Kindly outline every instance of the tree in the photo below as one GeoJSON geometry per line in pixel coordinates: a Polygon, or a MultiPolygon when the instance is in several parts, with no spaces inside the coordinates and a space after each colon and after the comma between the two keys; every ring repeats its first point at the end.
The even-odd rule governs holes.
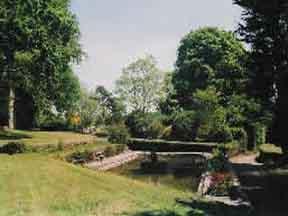
{"type": "Polygon", "coordinates": [[[0,78],[2,82],[6,82],[9,87],[9,127],[14,128],[15,89],[20,87],[31,94],[38,110],[47,107],[52,104],[57,105],[56,101],[61,99],[61,93],[63,82],[63,73],[70,74],[72,73],[70,62],[80,60],[81,52],[80,46],[78,42],[79,36],[79,31],[78,24],[75,17],[70,10],[70,0],[1,0],[0,3],[0,67],[0,78]]]}
{"type": "Polygon", "coordinates": [[[191,32],[182,39],[178,51],[178,55],[176,63],[176,70],[173,75],[173,80],[172,80],[176,93],[174,97],[178,100],[180,106],[186,109],[191,109],[193,102],[193,94],[199,89],[203,90],[210,86],[214,86],[217,92],[221,92],[221,103],[226,104],[230,96],[243,91],[245,87],[246,75],[245,65],[246,57],[246,52],[240,41],[238,41],[233,33],[220,30],[216,28],[207,27],[191,32]]]}
{"type": "Polygon", "coordinates": [[[100,115],[99,110],[99,105],[96,100],[90,97],[89,93],[84,89],[81,90],[81,95],[80,100],[78,106],[78,112],[80,119],[80,125],[82,129],[84,129],[93,126],[95,122],[99,116],[100,115]]]}
{"type": "Polygon", "coordinates": [[[154,111],[158,105],[162,92],[162,75],[161,71],[157,68],[155,59],[151,56],[146,56],[145,58],[141,58],[136,61],[132,63],[127,67],[123,69],[122,74],[120,78],[116,83],[116,92],[124,102],[130,111],[141,112],[146,113],[144,112],[154,111]]]}
{"type": "Polygon", "coordinates": [[[272,131],[274,139],[273,141],[281,145],[285,153],[288,154],[288,138],[285,130],[288,120],[288,64],[287,60],[288,48],[288,5],[286,0],[265,0],[261,1],[251,0],[235,0],[235,3],[241,6],[244,10],[242,17],[242,22],[239,26],[239,33],[247,43],[251,45],[251,62],[250,66],[251,86],[251,91],[253,96],[260,99],[264,111],[274,113],[274,127],[272,131]]]}
{"type": "Polygon", "coordinates": [[[93,97],[99,104],[99,106],[102,111],[101,111],[103,119],[103,123],[109,124],[121,122],[126,111],[124,105],[120,99],[116,97],[103,86],[98,86],[95,91],[93,97]]]}

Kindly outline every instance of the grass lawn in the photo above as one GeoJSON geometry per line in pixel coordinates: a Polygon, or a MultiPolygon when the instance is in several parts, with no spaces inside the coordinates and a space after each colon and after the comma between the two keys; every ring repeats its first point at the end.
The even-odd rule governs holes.
{"type": "Polygon", "coordinates": [[[80,167],[75,166],[37,154],[25,154],[13,156],[0,155],[0,215],[20,215],[39,216],[54,215],[52,216],[65,215],[69,216],[78,215],[91,215],[108,216],[119,215],[148,216],[157,214],[149,214],[146,212],[155,212],[160,211],[160,215],[185,215],[188,210],[182,206],[176,205],[175,198],[190,198],[192,194],[182,192],[162,186],[157,187],[111,174],[107,173],[91,171],[80,167]]]}
{"type": "Polygon", "coordinates": [[[19,142],[23,142],[25,144],[35,146],[48,146],[46,145],[56,146],[60,143],[65,144],[63,145],[69,144],[90,143],[94,142],[97,138],[94,136],[71,132],[58,132],[36,131],[22,131],[14,130],[12,131],[0,131],[0,145],[2,144],[6,144],[13,141],[19,142]]]}

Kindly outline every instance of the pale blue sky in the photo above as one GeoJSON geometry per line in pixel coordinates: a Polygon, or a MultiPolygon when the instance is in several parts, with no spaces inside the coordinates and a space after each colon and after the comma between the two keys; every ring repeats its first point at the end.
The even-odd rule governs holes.
{"type": "Polygon", "coordinates": [[[232,0],[203,0],[199,1],[193,0],[72,0],[72,9],[78,17],[81,31],[81,43],[88,56],[81,65],[74,67],[81,81],[90,88],[94,88],[97,85],[103,85],[112,90],[115,81],[120,75],[123,67],[130,63],[138,57],[142,57],[146,54],[151,54],[157,59],[159,67],[163,70],[172,70],[176,59],[176,51],[180,41],[183,36],[193,29],[204,26],[217,26],[227,30],[235,30],[241,13],[240,8],[232,4],[232,0]]]}

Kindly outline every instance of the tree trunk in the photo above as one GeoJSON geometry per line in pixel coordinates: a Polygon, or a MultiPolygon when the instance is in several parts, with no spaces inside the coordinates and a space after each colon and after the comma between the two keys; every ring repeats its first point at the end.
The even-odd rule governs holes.
{"type": "Polygon", "coordinates": [[[9,88],[8,105],[8,117],[9,115],[8,124],[9,129],[15,129],[15,89],[13,88],[11,84],[9,84],[9,85],[8,89],[9,88]]]}
{"type": "Polygon", "coordinates": [[[287,133],[288,113],[288,73],[282,73],[282,75],[278,84],[279,85],[278,90],[278,96],[276,113],[275,117],[275,121],[274,130],[275,128],[274,134],[276,142],[280,144],[282,148],[284,154],[288,155],[288,137],[287,133]]]}

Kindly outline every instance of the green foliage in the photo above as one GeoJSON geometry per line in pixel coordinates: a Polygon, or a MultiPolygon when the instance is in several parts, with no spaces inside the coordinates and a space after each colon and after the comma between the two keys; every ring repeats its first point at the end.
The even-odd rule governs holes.
{"type": "Polygon", "coordinates": [[[99,106],[96,101],[92,98],[90,96],[85,90],[82,90],[82,92],[78,107],[78,111],[80,118],[80,126],[82,129],[87,128],[93,126],[99,117],[100,113],[98,112],[98,108],[99,106]]]}
{"type": "Polygon", "coordinates": [[[179,140],[184,141],[194,141],[197,135],[198,130],[199,126],[199,119],[196,112],[194,111],[183,111],[179,112],[176,112],[172,117],[172,130],[171,139],[179,140]]]}
{"type": "Polygon", "coordinates": [[[125,144],[127,143],[129,138],[130,138],[130,135],[128,130],[124,124],[116,124],[118,125],[113,125],[108,128],[108,140],[110,143],[125,144]]]}
{"type": "Polygon", "coordinates": [[[231,132],[233,137],[233,140],[237,141],[241,150],[245,151],[247,149],[248,143],[248,136],[246,131],[242,128],[231,128],[231,132]]]}
{"type": "Polygon", "coordinates": [[[99,105],[100,113],[98,120],[96,123],[97,125],[106,124],[116,124],[121,122],[124,118],[124,114],[126,113],[126,109],[123,103],[123,101],[116,97],[110,92],[102,86],[98,86],[96,89],[94,95],[93,93],[93,98],[96,100],[99,105]]]}
{"type": "Polygon", "coordinates": [[[239,26],[238,31],[245,42],[249,44],[251,48],[250,63],[249,65],[250,69],[251,84],[249,89],[252,96],[258,99],[262,106],[262,116],[272,116],[273,120],[273,125],[268,125],[273,128],[272,130],[272,135],[270,139],[272,139],[274,143],[281,145],[284,151],[288,150],[288,140],[285,128],[288,120],[287,112],[288,106],[287,100],[288,84],[288,75],[287,71],[288,67],[285,55],[288,51],[287,30],[288,19],[287,18],[287,5],[286,1],[273,0],[269,1],[268,0],[259,2],[258,1],[236,0],[234,2],[243,8],[244,12],[242,15],[242,22],[239,26]]]}
{"type": "Polygon", "coordinates": [[[63,116],[51,113],[50,111],[49,113],[43,114],[42,115],[41,119],[38,119],[38,125],[42,130],[51,131],[65,131],[70,129],[69,125],[67,121],[63,116]]]}
{"type": "Polygon", "coordinates": [[[165,127],[162,122],[164,117],[161,114],[157,113],[151,113],[133,112],[128,115],[126,122],[127,127],[128,127],[132,137],[153,139],[160,138],[165,128],[165,127]]]}
{"type": "Polygon", "coordinates": [[[79,87],[78,81],[72,73],[71,62],[79,61],[81,57],[81,49],[78,40],[80,35],[77,21],[75,16],[70,10],[70,0],[64,0],[55,1],[51,0],[39,0],[19,1],[1,0],[0,5],[0,73],[1,81],[7,82],[12,87],[20,87],[33,96],[34,102],[38,112],[42,112],[42,110],[51,108],[54,104],[59,110],[69,108],[77,100],[79,87]]]}
{"type": "Polygon", "coordinates": [[[213,151],[213,155],[212,159],[209,160],[208,163],[207,167],[210,172],[220,172],[227,171],[227,150],[225,146],[226,145],[219,145],[218,148],[217,148],[213,151]]]}
{"type": "Polygon", "coordinates": [[[134,112],[141,112],[145,113],[148,112],[155,111],[162,96],[163,92],[162,83],[163,85],[163,75],[159,69],[157,68],[155,59],[151,56],[146,56],[145,58],[141,58],[136,61],[132,63],[127,67],[123,69],[121,77],[117,80],[116,85],[116,92],[124,102],[128,110],[134,112]]]}
{"type": "Polygon", "coordinates": [[[25,145],[25,144],[18,142],[9,142],[9,143],[0,147],[0,153],[8,154],[10,155],[24,153],[28,150],[27,149],[25,145]]]}
{"type": "Polygon", "coordinates": [[[260,124],[256,124],[255,127],[256,144],[256,146],[258,146],[266,143],[266,127],[264,125],[260,124]]]}
{"type": "Polygon", "coordinates": [[[271,144],[263,144],[258,147],[258,149],[259,153],[257,159],[258,162],[268,164],[272,164],[276,162],[283,157],[283,152],[281,148],[276,146],[277,145],[271,144]]]}
{"type": "Polygon", "coordinates": [[[224,105],[228,100],[229,96],[235,93],[241,92],[244,87],[245,79],[246,78],[244,64],[246,57],[246,53],[244,48],[240,41],[237,40],[233,33],[213,28],[208,27],[191,32],[182,39],[178,51],[178,56],[176,64],[176,70],[173,76],[173,84],[176,91],[176,97],[180,105],[186,109],[190,109],[193,104],[193,99],[192,95],[199,89],[205,89],[209,86],[215,87],[218,92],[221,92],[221,101],[224,105]]]}
{"type": "Polygon", "coordinates": [[[67,161],[71,163],[78,164],[82,164],[88,162],[90,157],[90,152],[88,151],[79,152],[81,151],[75,151],[77,152],[74,152],[66,157],[66,161],[67,161]]]}

